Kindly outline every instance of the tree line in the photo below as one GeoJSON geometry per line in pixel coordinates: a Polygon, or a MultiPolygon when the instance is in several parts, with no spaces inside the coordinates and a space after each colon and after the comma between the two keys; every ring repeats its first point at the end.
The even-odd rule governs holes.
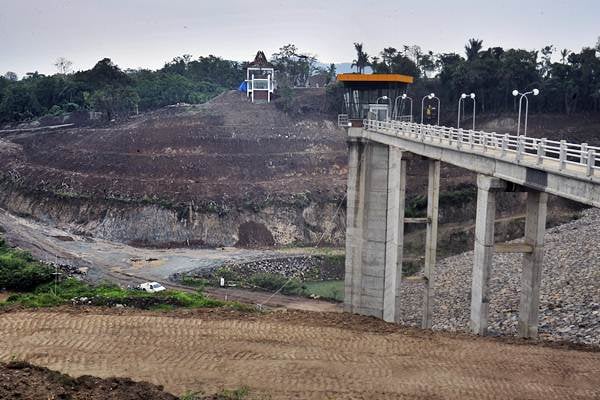
{"type": "MultiPolygon", "coordinates": [[[[109,120],[138,112],[156,109],[170,104],[183,103],[195,104],[204,102],[229,89],[237,88],[246,77],[247,62],[230,61],[211,55],[194,59],[190,54],[174,58],[159,70],[139,69],[121,69],[108,58],[98,61],[94,67],[88,70],[72,72],[72,62],[62,57],[56,60],[57,73],[53,75],[44,75],[37,72],[27,74],[21,79],[12,71],[0,77],[0,123],[24,121],[47,115],[54,116],[79,110],[100,111],[109,120]]],[[[274,53],[269,60],[275,67],[280,88],[284,88],[306,85],[310,76],[320,73],[328,74],[329,80],[335,79],[335,67],[332,63],[328,68],[318,67],[316,56],[300,51],[294,44],[286,44],[274,53]]]]}
{"type": "Polygon", "coordinates": [[[352,65],[360,73],[369,67],[376,73],[399,73],[415,76],[415,83],[409,88],[410,94],[418,97],[434,91],[444,104],[455,104],[461,93],[476,93],[478,111],[497,113],[515,109],[516,100],[512,93],[514,89],[524,92],[536,88],[540,90],[540,95],[530,104],[533,111],[555,113],[600,112],[600,39],[595,47],[584,47],[578,52],[563,49],[559,51],[551,44],[539,50],[507,49],[500,47],[491,47],[484,49],[482,40],[470,39],[466,45],[463,54],[453,52],[436,54],[431,51],[425,52],[418,46],[404,46],[399,49],[388,47],[375,56],[367,55],[362,43],[354,43],[356,57],[352,65]]]}
{"type": "Polygon", "coordinates": [[[98,61],[94,67],[88,70],[71,73],[71,62],[61,57],[55,64],[59,73],[52,75],[44,75],[36,72],[28,74],[19,80],[16,74],[9,72],[0,78],[0,123],[26,120],[46,115],[58,115],[79,110],[90,110],[102,112],[109,120],[121,116],[136,112],[149,110],[176,103],[201,103],[229,88],[236,87],[245,77],[243,64],[211,56],[194,59],[187,54],[165,64],[163,68],[157,70],[141,69],[132,69],[122,70],[108,58],[98,61]]]}
{"type": "MultiPolygon", "coordinates": [[[[566,49],[559,51],[551,44],[539,50],[507,49],[498,46],[484,49],[482,40],[470,39],[466,45],[463,54],[453,52],[435,54],[431,51],[424,51],[418,46],[387,47],[374,56],[368,54],[361,43],[354,43],[356,55],[353,65],[357,72],[365,72],[369,68],[376,73],[399,73],[415,76],[415,82],[409,89],[409,94],[417,98],[433,91],[441,99],[443,104],[455,104],[461,93],[476,93],[478,112],[496,113],[513,110],[517,100],[511,95],[514,89],[525,91],[537,88],[542,92],[531,104],[532,111],[560,113],[589,112],[600,112],[600,42],[594,47],[585,47],[577,53],[566,49]]],[[[0,123],[28,120],[45,115],[56,115],[79,110],[101,111],[108,119],[178,103],[201,103],[228,89],[236,88],[245,78],[246,63],[227,60],[211,55],[194,59],[190,54],[174,58],[158,70],[140,69],[121,69],[108,58],[102,59],[90,70],[71,72],[72,62],[60,57],[55,64],[58,72],[52,76],[33,72],[20,79],[11,71],[0,77],[0,123]]],[[[333,82],[336,71],[334,63],[324,68],[315,55],[300,51],[294,44],[286,44],[272,55],[270,61],[277,70],[279,84],[285,95],[287,87],[305,86],[312,75],[325,74],[333,82]]],[[[330,91],[332,99],[337,100],[336,91],[330,91]]],[[[442,107],[448,113],[453,107],[442,107]]]]}

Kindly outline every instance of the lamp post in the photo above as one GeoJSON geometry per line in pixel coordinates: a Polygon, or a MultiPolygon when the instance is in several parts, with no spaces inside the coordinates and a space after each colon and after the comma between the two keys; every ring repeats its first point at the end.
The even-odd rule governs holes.
{"type": "MultiPolygon", "coordinates": [[[[475,93],[471,93],[470,95],[463,93],[460,97],[458,103],[457,127],[458,128],[460,128],[460,124],[461,118],[460,114],[461,108],[461,102],[462,102],[468,97],[469,97],[473,100],[473,104],[472,129],[475,130],[475,124],[476,102],[476,97],[475,93]]],[[[463,112],[464,110],[464,105],[463,107],[463,112]]]]}
{"type": "MultiPolygon", "coordinates": [[[[404,100],[408,99],[410,102],[410,115],[411,119],[410,122],[412,122],[413,108],[413,103],[412,98],[408,97],[405,93],[400,96],[396,97],[395,102],[394,111],[395,109],[395,119],[397,119],[398,113],[397,100],[401,98],[400,106],[401,104],[401,109],[399,110],[403,110],[404,100]]],[[[400,116],[402,117],[402,113],[400,116]]]]}
{"type": "MultiPolygon", "coordinates": [[[[385,116],[385,120],[389,120],[389,111],[390,104],[389,99],[387,95],[383,95],[385,96],[378,97],[376,101],[376,104],[379,104],[379,100],[382,100],[387,101],[388,104],[387,104],[385,116]]],[[[379,112],[377,112],[377,118],[379,121],[379,112]]]]}
{"type": "Polygon", "coordinates": [[[540,91],[536,88],[529,92],[521,93],[516,89],[512,91],[514,97],[520,96],[519,101],[518,125],[517,128],[517,135],[520,135],[521,112],[522,108],[522,100],[525,99],[525,110],[524,133],[525,137],[527,134],[528,110],[528,99],[527,95],[532,94],[535,96],[539,95],[540,91]]]}
{"type": "Polygon", "coordinates": [[[397,96],[394,101],[393,116],[392,116],[394,120],[397,120],[398,110],[398,103],[397,105],[398,99],[401,99],[403,95],[401,96],[397,96]]]}
{"type": "Polygon", "coordinates": [[[439,98],[435,96],[435,93],[431,93],[431,94],[424,96],[422,100],[421,117],[421,124],[423,124],[424,112],[424,102],[426,98],[432,99],[436,99],[438,107],[437,112],[437,126],[439,126],[440,120],[440,111],[441,105],[440,100],[439,98]]]}

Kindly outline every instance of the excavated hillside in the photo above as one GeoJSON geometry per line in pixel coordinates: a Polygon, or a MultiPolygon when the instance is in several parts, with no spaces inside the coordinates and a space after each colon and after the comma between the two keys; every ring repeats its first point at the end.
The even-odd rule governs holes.
{"type": "Polygon", "coordinates": [[[255,244],[260,245],[313,242],[325,231],[330,241],[340,241],[343,236],[342,219],[332,220],[335,208],[343,197],[346,175],[346,149],[344,132],[336,127],[331,116],[314,111],[325,99],[325,90],[307,90],[295,96],[309,116],[295,117],[279,110],[274,104],[251,104],[237,91],[228,92],[203,105],[176,105],[101,128],[74,128],[11,133],[0,136],[0,206],[14,213],[69,226],[77,232],[132,243],[152,245],[187,244],[214,245],[255,244]]]}

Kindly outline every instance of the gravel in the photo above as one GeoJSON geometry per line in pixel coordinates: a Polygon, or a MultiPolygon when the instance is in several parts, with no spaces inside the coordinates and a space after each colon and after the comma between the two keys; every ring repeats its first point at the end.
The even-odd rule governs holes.
{"type": "Polygon", "coordinates": [[[232,271],[240,276],[248,278],[259,273],[270,273],[282,276],[288,278],[297,278],[301,280],[332,280],[344,278],[344,267],[343,258],[333,257],[329,257],[318,255],[295,255],[284,257],[276,257],[245,262],[240,262],[228,263],[218,267],[196,271],[191,274],[200,277],[212,276],[218,269],[223,268],[232,271]]]}
{"type": "MultiPolygon", "coordinates": [[[[541,289],[539,335],[541,339],[600,345],[600,209],[589,209],[583,212],[580,219],[547,230],[541,289]]],[[[469,326],[471,279],[473,251],[438,260],[436,278],[433,329],[457,331],[467,331],[469,326]]],[[[490,279],[489,334],[516,335],[517,331],[521,269],[521,254],[495,254],[490,279]]],[[[421,308],[424,285],[404,280],[401,290],[403,322],[410,325],[419,325],[421,320],[421,308]]]]}

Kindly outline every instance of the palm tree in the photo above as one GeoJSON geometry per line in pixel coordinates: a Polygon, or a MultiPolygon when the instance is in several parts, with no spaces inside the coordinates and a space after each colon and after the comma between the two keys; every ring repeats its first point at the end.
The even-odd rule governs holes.
{"type": "Polygon", "coordinates": [[[473,39],[469,39],[468,43],[465,47],[465,52],[467,57],[467,61],[471,61],[477,58],[478,55],[482,48],[482,45],[483,41],[481,40],[476,39],[472,38],[473,39]]]}
{"type": "Polygon", "coordinates": [[[562,64],[566,64],[567,58],[570,53],[570,50],[566,49],[562,49],[560,55],[561,53],[561,62],[562,64]]]}
{"type": "Polygon", "coordinates": [[[357,55],[356,61],[355,59],[350,67],[356,67],[358,72],[362,74],[365,68],[370,65],[369,61],[369,57],[367,53],[363,51],[363,44],[355,42],[354,45],[357,55]]]}

